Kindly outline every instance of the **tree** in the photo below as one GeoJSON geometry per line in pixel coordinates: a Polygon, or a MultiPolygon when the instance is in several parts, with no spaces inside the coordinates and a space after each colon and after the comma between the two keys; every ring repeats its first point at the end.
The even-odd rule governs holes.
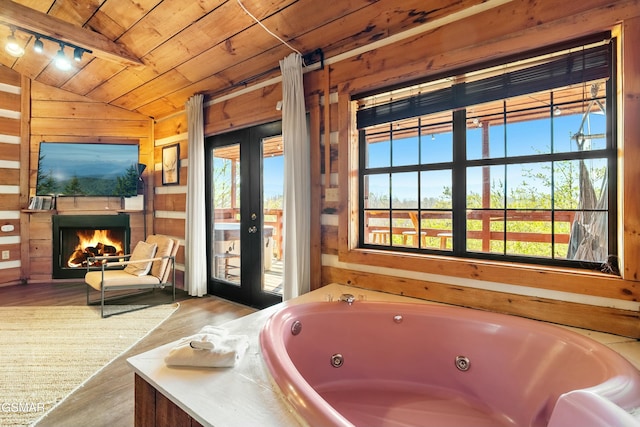
{"type": "MultiPolygon", "coordinates": [[[[46,175],[41,168],[37,168],[37,183],[36,194],[41,195],[55,194],[57,189],[58,184],[53,177],[53,173],[51,169],[46,175]]],[[[42,165],[45,155],[41,155],[39,158],[39,165],[42,165]]]]}
{"type": "Polygon", "coordinates": [[[123,175],[116,178],[116,186],[114,190],[113,189],[113,194],[117,196],[129,196],[137,194],[137,186],[139,177],[138,172],[136,166],[132,164],[123,175]]]}
{"type": "Polygon", "coordinates": [[[64,190],[64,193],[70,195],[80,195],[84,194],[81,185],[79,178],[75,175],[66,183],[64,190]]]}
{"type": "Polygon", "coordinates": [[[214,173],[213,183],[214,181],[214,207],[219,209],[222,208],[231,208],[231,184],[236,178],[231,176],[231,168],[232,160],[220,158],[216,158],[213,171],[214,173]]]}
{"type": "Polygon", "coordinates": [[[56,194],[57,190],[58,184],[54,178],[51,170],[47,174],[43,174],[38,170],[37,187],[36,194],[43,195],[56,194]]]}

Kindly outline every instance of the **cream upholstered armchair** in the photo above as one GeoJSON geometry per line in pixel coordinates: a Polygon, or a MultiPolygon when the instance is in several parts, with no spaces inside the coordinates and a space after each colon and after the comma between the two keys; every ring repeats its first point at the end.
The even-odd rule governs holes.
{"type": "MultiPolygon", "coordinates": [[[[115,291],[135,289],[144,290],[163,288],[170,285],[173,289],[173,300],[175,300],[175,258],[179,245],[178,241],[162,235],[149,235],[145,242],[140,240],[131,254],[118,257],[115,261],[113,257],[90,257],[85,278],[87,285],[87,305],[101,304],[101,316],[106,318],[104,311],[105,301],[131,295],[129,294],[124,295],[120,294],[105,300],[105,292],[110,291],[115,291]],[[100,293],[100,300],[90,301],[90,292],[92,288],[100,293]],[[113,267],[124,267],[123,269],[113,267]],[[98,269],[97,264],[101,264],[98,269]]],[[[123,311],[114,314],[124,313],[123,311]]]]}

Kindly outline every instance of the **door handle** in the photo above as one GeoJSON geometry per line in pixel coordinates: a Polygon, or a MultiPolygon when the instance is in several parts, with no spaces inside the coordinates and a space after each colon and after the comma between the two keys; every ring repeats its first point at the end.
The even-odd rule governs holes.
{"type": "Polygon", "coordinates": [[[255,226],[251,226],[253,227],[249,227],[249,230],[248,228],[249,233],[256,233],[257,231],[257,227],[255,226]]]}

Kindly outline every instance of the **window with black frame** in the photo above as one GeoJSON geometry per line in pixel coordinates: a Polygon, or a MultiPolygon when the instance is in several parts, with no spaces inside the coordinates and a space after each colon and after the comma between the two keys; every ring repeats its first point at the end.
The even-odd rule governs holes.
{"type": "Polygon", "coordinates": [[[360,247],[400,251],[596,268],[616,254],[616,162],[613,40],[607,40],[569,48],[409,87],[359,98],[356,118],[359,132],[359,201],[360,247]]]}

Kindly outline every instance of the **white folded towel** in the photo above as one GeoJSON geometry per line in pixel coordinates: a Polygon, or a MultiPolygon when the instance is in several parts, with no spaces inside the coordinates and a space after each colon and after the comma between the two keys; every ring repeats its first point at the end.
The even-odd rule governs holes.
{"type": "MultiPolygon", "coordinates": [[[[230,335],[223,330],[217,329],[215,330],[208,329],[208,333],[199,333],[195,335],[183,338],[177,344],[164,359],[167,366],[215,367],[234,367],[240,360],[248,348],[248,337],[244,335],[230,335]]],[[[202,329],[207,331],[208,326],[202,329]]]]}

